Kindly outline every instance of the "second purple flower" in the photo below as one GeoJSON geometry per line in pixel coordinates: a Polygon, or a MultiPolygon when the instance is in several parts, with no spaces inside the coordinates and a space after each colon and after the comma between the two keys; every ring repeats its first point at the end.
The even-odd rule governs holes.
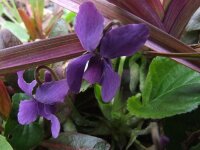
{"type": "Polygon", "coordinates": [[[20,124],[25,125],[29,124],[35,121],[40,116],[41,116],[50,121],[51,121],[51,127],[52,137],[57,138],[59,134],[60,130],[60,123],[58,119],[55,114],[56,104],[57,103],[63,102],[68,92],[68,86],[65,80],[66,79],[64,79],[57,81],[52,81],[43,83],[42,85],[36,88],[36,90],[35,95],[32,94],[35,87],[37,83],[36,80],[32,81],[31,83],[27,83],[24,79],[23,77],[24,71],[20,71],[16,74],[18,74],[18,84],[20,88],[24,91],[26,95],[30,97],[29,99],[21,101],[19,107],[18,120],[20,124]]]}

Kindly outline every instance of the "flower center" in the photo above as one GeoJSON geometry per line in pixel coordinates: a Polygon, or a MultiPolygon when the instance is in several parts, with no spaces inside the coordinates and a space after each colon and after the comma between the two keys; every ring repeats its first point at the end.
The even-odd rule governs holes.
{"type": "Polygon", "coordinates": [[[103,31],[103,35],[99,43],[99,44],[93,53],[96,55],[94,56],[100,57],[102,60],[102,56],[100,54],[100,49],[101,43],[103,38],[106,34],[108,32],[114,28],[116,28],[122,26],[122,23],[120,21],[116,20],[112,20],[112,21],[108,23],[105,27],[103,31]]]}

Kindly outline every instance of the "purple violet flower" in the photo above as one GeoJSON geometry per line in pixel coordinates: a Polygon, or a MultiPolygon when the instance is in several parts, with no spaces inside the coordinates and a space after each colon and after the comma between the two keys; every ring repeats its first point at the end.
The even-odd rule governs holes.
{"type": "Polygon", "coordinates": [[[84,2],[80,7],[79,12],[76,18],[75,30],[80,41],[83,47],[88,53],[81,56],[72,60],[69,64],[66,71],[67,73],[67,80],[70,91],[77,93],[80,91],[81,83],[83,78],[92,84],[99,83],[102,87],[102,99],[106,102],[111,101],[120,85],[120,78],[118,74],[112,70],[111,59],[122,56],[129,56],[133,54],[143,46],[147,39],[149,34],[148,28],[143,24],[132,24],[126,25],[113,29],[109,31],[103,35],[104,25],[104,19],[102,15],[97,10],[92,2],[84,2]],[[85,71],[85,67],[88,62],[88,68],[85,71]]]}
{"type": "Polygon", "coordinates": [[[68,86],[66,82],[66,80],[52,81],[43,83],[43,84],[36,89],[36,92],[34,96],[32,94],[33,89],[36,85],[37,82],[35,80],[30,83],[26,83],[26,82],[23,77],[23,75],[24,71],[20,71],[16,74],[18,74],[18,84],[21,89],[29,96],[30,96],[30,99],[21,101],[19,106],[18,121],[20,124],[24,125],[29,124],[33,122],[40,116],[44,117],[46,119],[51,121],[51,129],[52,135],[55,139],[59,134],[60,128],[60,123],[57,117],[54,115],[55,111],[55,104],[59,102],[63,102],[66,95],[67,95],[68,91],[68,86]]]}
{"type": "Polygon", "coordinates": [[[160,137],[160,143],[161,149],[165,149],[167,145],[170,141],[169,137],[163,135],[161,136],[160,137]]]}

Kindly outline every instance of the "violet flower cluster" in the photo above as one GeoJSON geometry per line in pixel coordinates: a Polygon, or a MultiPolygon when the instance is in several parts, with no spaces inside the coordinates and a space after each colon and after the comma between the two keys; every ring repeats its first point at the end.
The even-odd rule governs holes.
{"type": "Polygon", "coordinates": [[[129,56],[133,54],[143,46],[147,39],[149,34],[148,29],[144,24],[131,24],[112,29],[107,32],[104,32],[104,19],[102,15],[97,10],[93,3],[89,2],[84,2],[80,7],[79,13],[76,18],[75,30],[82,45],[85,50],[88,52],[79,57],[72,60],[68,65],[66,72],[66,78],[59,81],[52,81],[46,82],[36,88],[35,96],[32,94],[33,90],[36,85],[36,81],[35,80],[30,83],[26,83],[23,77],[23,71],[18,72],[18,86],[31,98],[28,100],[22,100],[19,107],[18,120],[21,125],[29,124],[34,121],[40,116],[44,117],[46,119],[51,121],[51,129],[52,135],[55,139],[58,135],[60,130],[60,124],[58,119],[55,114],[55,105],[59,102],[63,102],[65,98],[69,91],[71,92],[78,93],[80,90],[82,79],[86,80],[91,84],[99,83],[102,87],[102,98],[104,102],[108,102],[112,100],[118,89],[120,85],[120,78],[118,74],[112,69],[111,59],[116,58],[122,56],[129,56]]]}
{"type": "Polygon", "coordinates": [[[102,98],[104,102],[108,102],[112,100],[118,89],[120,85],[120,78],[118,74],[112,69],[111,59],[116,58],[122,56],[131,56],[144,45],[149,35],[148,28],[143,24],[131,24],[122,26],[111,30],[104,34],[103,32],[104,28],[104,19],[102,15],[98,11],[92,2],[84,2],[80,7],[79,12],[76,18],[75,30],[82,45],[85,50],[87,50],[87,54],[85,54],[75,59],[68,64],[67,71],[67,80],[70,91],[77,93],[80,91],[81,83],[83,78],[92,84],[97,83],[102,86],[102,98]],[[86,70],[84,69],[88,62],[88,66],[86,70]]]}
{"type": "Polygon", "coordinates": [[[32,94],[33,90],[37,83],[35,80],[30,83],[26,83],[23,77],[23,75],[24,71],[17,72],[18,76],[18,84],[19,86],[25,93],[27,95],[31,98],[30,99],[21,101],[19,107],[18,120],[20,124],[25,125],[29,124],[35,121],[40,116],[44,117],[46,119],[51,121],[51,129],[52,135],[55,139],[58,135],[60,130],[60,123],[58,119],[54,113],[55,113],[55,109],[56,103],[63,102],[68,92],[68,87],[67,83],[65,79],[57,81],[52,81],[44,83],[36,89],[35,95],[32,94]]]}

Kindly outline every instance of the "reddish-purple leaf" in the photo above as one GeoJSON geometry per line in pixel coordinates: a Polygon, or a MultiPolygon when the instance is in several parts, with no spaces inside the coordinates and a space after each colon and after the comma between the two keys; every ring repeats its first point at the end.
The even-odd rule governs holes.
{"type": "Polygon", "coordinates": [[[179,38],[184,30],[185,27],[189,21],[191,17],[194,13],[200,6],[200,0],[173,0],[170,4],[167,12],[164,19],[164,25],[168,33],[169,33],[174,36],[174,37],[179,38]]]}
{"type": "Polygon", "coordinates": [[[158,15],[160,18],[162,20],[164,16],[164,9],[162,4],[160,0],[147,0],[147,1],[152,7],[158,15]]]}
{"type": "MultiPolygon", "coordinates": [[[[115,4],[121,6],[125,6],[122,8],[124,8],[134,14],[145,20],[158,27],[164,30],[164,29],[163,25],[159,16],[154,10],[154,8],[152,8],[152,7],[153,3],[149,1],[145,0],[122,0],[124,1],[117,2],[119,3],[115,2],[115,4]],[[150,2],[152,5],[149,5],[150,2]]],[[[111,0],[112,3],[115,0],[111,0]]]]}
{"type": "Polygon", "coordinates": [[[128,8],[122,4],[120,0],[107,0],[107,1],[116,5],[126,10],[128,10],[128,8]]]}
{"type": "Polygon", "coordinates": [[[168,8],[168,7],[172,0],[161,0],[163,5],[164,10],[166,11],[168,8]]]}
{"type": "Polygon", "coordinates": [[[178,16],[180,12],[184,7],[187,3],[188,0],[173,0],[170,5],[167,12],[166,13],[164,20],[164,24],[167,31],[168,32],[169,32],[171,28],[173,25],[173,24],[177,18],[177,16],[178,16]]]}
{"type": "MultiPolygon", "coordinates": [[[[0,74],[6,73],[14,71],[20,70],[38,65],[44,64],[51,63],[64,60],[81,55],[84,51],[76,35],[72,34],[67,36],[50,39],[27,44],[25,45],[15,47],[6,49],[0,51],[0,74]]],[[[145,45],[150,48],[158,52],[162,52],[189,53],[196,52],[196,51],[182,43],[176,39],[164,32],[134,15],[112,4],[111,4],[104,0],[93,0],[97,7],[103,13],[106,18],[112,19],[116,19],[120,20],[123,24],[140,23],[145,23],[149,27],[150,31],[150,37],[148,41],[147,41],[145,45]]],[[[57,3],[76,12],[78,11],[78,7],[84,0],[52,0],[57,3]]],[[[200,61],[188,61],[181,59],[176,59],[176,61],[180,62],[185,65],[195,70],[200,71],[200,61]]]]}
{"type": "Polygon", "coordinates": [[[13,47],[5,49],[0,50],[0,74],[4,74],[14,72],[18,70],[21,70],[39,65],[52,63],[54,62],[66,60],[81,55],[84,51],[76,35],[75,34],[71,34],[66,36],[49,39],[39,41],[13,47]]]}
{"type": "MultiPolygon", "coordinates": [[[[115,19],[119,20],[123,23],[125,24],[138,23],[144,23],[149,27],[150,31],[150,36],[149,40],[144,45],[158,52],[166,52],[185,53],[189,53],[196,52],[195,50],[189,47],[173,37],[164,32],[152,25],[147,22],[128,12],[104,0],[94,0],[91,2],[95,3],[96,7],[100,10],[105,17],[111,19],[115,19]]],[[[85,0],[67,0],[69,1],[61,0],[50,0],[72,11],[78,12],[78,5],[82,4],[85,0]]],[[[200,72],[200,61],[195,61],[189,60],[177,59],[175,60],[191,68],[200,72]]]]}
{"type": "Polygon", "coordinates": [[[186,26],[194,13],[200,6],[200,1],[198,0],[190,0],[186,6],[182,9],[173,25],[169,33],[175,37],[180,38],[186,26]]]}

